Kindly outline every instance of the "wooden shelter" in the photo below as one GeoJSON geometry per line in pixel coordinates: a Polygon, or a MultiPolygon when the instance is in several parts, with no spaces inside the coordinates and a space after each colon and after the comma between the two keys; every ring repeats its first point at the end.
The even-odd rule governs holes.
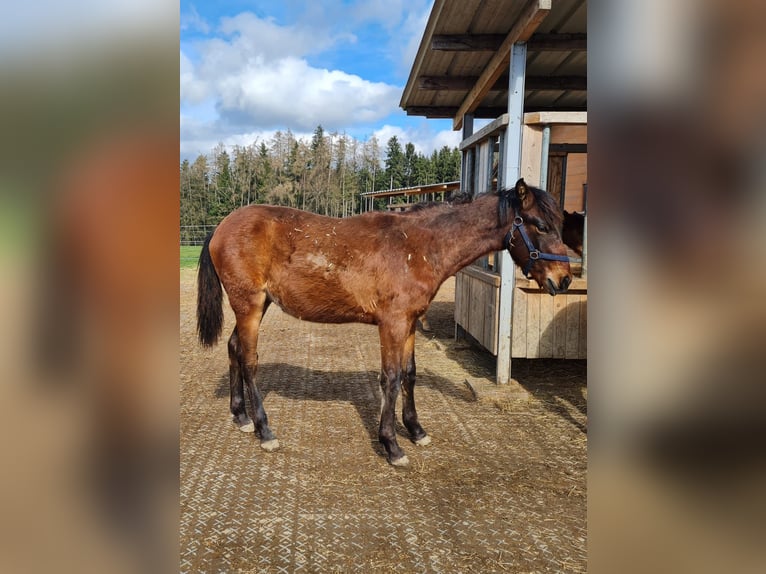
{"type": "MultiPolygon", "coordinates": [[[[399,106],[410,115],[452,119],[454,130],[463,129],[461,188],[474,194],[486,192],[495,185],[510,186],[520,177],[558,196],[563,209],[585,211],[587,196],[587,0],[436,0],[429,18],[399,106]],[[474,134],[474,118],[494,119],[474,134]]],[[[457,276],[455,311],[458,333],[466,332],[497,356],[497,382],[504,383],[511,379],[511,357],[543,357],[584,358],[586,354],[587,281],[584,276],[576,278],[568,294],[554,298],[542,293],[516,270],[507,252],[500,252],[461,271],[457,276]]]]}

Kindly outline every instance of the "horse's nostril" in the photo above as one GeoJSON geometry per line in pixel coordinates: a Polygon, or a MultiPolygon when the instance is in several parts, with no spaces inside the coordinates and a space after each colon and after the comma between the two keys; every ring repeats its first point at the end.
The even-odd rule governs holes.
{"type": "Polygon", "coordinates": [[[571,283],[571,277],[568,275],[562,279],[561,284],[561,289],[562,291],[566,291],[571,283]]]}

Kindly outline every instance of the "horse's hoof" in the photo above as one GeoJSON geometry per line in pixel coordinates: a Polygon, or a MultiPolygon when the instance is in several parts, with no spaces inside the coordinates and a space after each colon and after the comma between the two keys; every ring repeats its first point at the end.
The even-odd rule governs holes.
{"type": "Polygon", "coordinates": [[[251,433],[255,431],[255,426],[252,420],[248,419],[246,423],[242,424],[239,423],[236,418],[232,418],[232,422],[236,428],[237,428],[242,432],[251,433]]]}
{"type": "Polygon", "coordinates": [[[264,441],[260,443],[260,447],[268,452],[272,452],[280,447],[278,439],[271,439],[273,440],[264,441]]]}
{"type": "Polygon", "coordinates": [[[410,463],[408,457],[405,455],[395,460],[391,460],[390,463],[392,466],[399,467],[405,467],[409,466],[410,463]]]}
{"type": "Polygon", "coordinates": [[[425,436],[419,439],[414,441],[414,443],[418,446],[426,446],[431,444],[431,438],[429,435],[425,435],[425,436]]]}

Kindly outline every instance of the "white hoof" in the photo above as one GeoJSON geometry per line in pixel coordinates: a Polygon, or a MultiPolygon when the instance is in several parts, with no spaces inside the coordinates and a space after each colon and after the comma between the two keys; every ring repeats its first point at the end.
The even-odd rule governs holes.
{"type": "Polygon", "coordinates": [[[231,417],[231,422],[237,429],[243,432],[255,432],[255,426],[252,420],[248,418],[245,424],[240,425],[236,417],[231,417]]]}
{"type": "Polygon", "coordinates": [[[272,452],[280,447],[278,439],[273,439],[266,441],[260,443],[260,447],[268,452],[272,452]]]}
{"type": "Polygon", "coordinates": [[[241,432],[249,433],[253,433],[255,430],[255,426],[253,422],[249,420],[249,422],[245,424],[238,427],[241,432]]]}
{"type": "Polygon", "coordinates": [[[390,464],[397,467],[405,467],[409,466],[410,463],[408,458],[405,454],[405,456],[403,456],[398,459],[391,461],[390,464]]]}
{"type": "Polygon", "coordinates": [[[425,446],[430,445],[432,441],[430,436],[428,435],[427,435],[422,438],[415,441],[414,441],[417,446],[425,446]]]}

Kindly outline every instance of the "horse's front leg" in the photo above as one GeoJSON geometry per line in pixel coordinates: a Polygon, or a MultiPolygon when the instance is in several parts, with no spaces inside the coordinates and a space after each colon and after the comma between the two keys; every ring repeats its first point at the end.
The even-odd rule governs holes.
{"type": "Polygon", "coordinates": [[[404,349],[404,358],[405,358],[402,383],[403,406],[402,407],[402,419],[405,426],[408,430],[412,440],[416,445],[425,446],[431,443],[431,439],[422,427],[419,422],[415,404],[414,391],[416,379],[416,367],[414,351],[415,334],[414,330],[407,339],[404,349]]]}
{"type": "Polygon", "coordinates": [[[408,335],[414,324],[395,323],[383,323],[379,325],[382,364],[380,384],[382,394],[380,423],[379,428],[379,439],[387,453],[389,463],[395,466],[408,466],[410,462],[396,441],[395,414],[396,401],[403,381],[404,348],[408,335]]]}

